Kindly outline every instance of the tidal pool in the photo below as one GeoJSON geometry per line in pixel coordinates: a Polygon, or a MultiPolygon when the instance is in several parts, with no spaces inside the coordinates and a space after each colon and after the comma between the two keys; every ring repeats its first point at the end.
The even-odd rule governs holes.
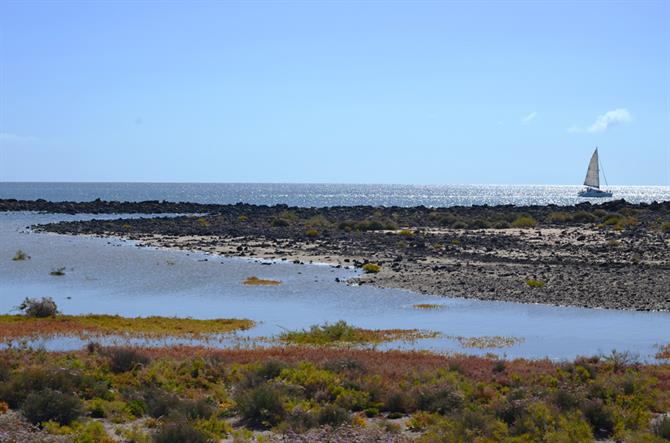
{"type": "MultiPolygon", "coordinates": [[[[547,306],[502,302],[492,302],[416,294],[408,291],[349,285],[336,282],[356,275],[356,271],[323,265],[299,265],[282,262],[264,263],[250,259],[228,258],[201,253],[139,247],[133,243],[118,239],[36,233],[27,229],[29,225],[65,220],[96,218],[118,218],[122,215],[73,215],[13,212],[0,214],[0,312],[9,313],[26,297],[52,296],[62,312],[69,314],[98,313],[138,316],[157,315],[202,318],[248,318],[259,323],[255,328],[240,334],[243,343],[247,337],[273,336],[287,329],[306,328],[313,324],[343,320],[360,327],[379,328],[427,329],[441,332],[443,336],[410,343],[397,342],[376,346],[381,349],[396,348],[479,354],[492,353],[508,357],[567,359],[617,350],[637,353],[642,360],[653,361],[656,345],[670,342],[670,314],[547,306]],[[519,338],[519,342],[505,348],[482,349],[465,347],[455,337],[477,337],[502,336],[519,338]],[[283,281],[279,286],[246,286],[241,282],[251,276],[283,281]],[[24,261],[13,261],[12,257],[19,248],[33,257],[24,261]],[[416,309],[414,304],[444,304],[442,309],[416,309]],[[64,276],[51,276],[50,270],[65,267],[64,276]]],[[[80,339],[58,338],[38,342],[49,349],[72,349],[84,344],[80,339]]],[[[240,340],[210,341],[213,346],[240,346],[240,340]]]]}

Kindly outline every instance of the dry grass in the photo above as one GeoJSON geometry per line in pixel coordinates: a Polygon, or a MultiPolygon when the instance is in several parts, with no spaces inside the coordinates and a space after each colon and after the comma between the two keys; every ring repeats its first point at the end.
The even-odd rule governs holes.
{"type": "Polygon", "coordinates": [[[243,283],[244,285],[263,286],[273,286],[280,285],[281,281],[277,280],[265,279],[261,279],[255,276],[251,276],[246,279],[243,283]]]}
{"type": "Polygon", "coordinates": [[[107,315],[89,315],[78,316],[64,315],[45,318],[33,318],[20,315],[0,315],[0,340],[6,341],[24,338],[50,337],[62,335],[79,337],[83,339],[97,336],[114,335],[129,337],[148,338],[175,337],[199,338],[209,335],[229,333],[238,330],[245,330],[254,326],[254,321],[243,319],[222,319],[200,320],[185,318],[157,317],[147,317],[129,318],[107,315]]]}

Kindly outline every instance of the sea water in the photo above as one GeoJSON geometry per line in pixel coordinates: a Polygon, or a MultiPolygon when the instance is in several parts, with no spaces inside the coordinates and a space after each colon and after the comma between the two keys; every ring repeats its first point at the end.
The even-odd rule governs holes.
{"type": "MultiPolygon", "coordinates": [[[[500,185],[448,185],[440,186],[349,184],[296,184],[176,183],[24,183],[0,182],[0,198],[31,199],[44,199],[54,201],[90,201],[96,199],[126,201],[162,200],[181,202],[232,204],[239,202],[270,205],[285,204],[292,206],[315,207],[342,205],[425,206],[434,207],[511,204],[516,205],[571,205],[585,201],[602,202],[609,199],[585,199],[577,197],[580,186],[500,185]]],[[[624,199],[632,203],[670,200],[670,186],[612,186],[613,199],[624,199]]]]}

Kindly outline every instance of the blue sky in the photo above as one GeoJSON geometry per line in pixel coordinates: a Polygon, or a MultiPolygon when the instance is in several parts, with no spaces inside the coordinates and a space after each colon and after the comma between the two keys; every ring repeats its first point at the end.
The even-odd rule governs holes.
{"type": "Polygon", "coordinates": [[[607,2],[486,2],[276,1],[226,2],[113,1],[83,2],[0,1],[0,181],[155,181],[256,182],[580,184],[593,147],[598,144],[609,183],[670,186],[670,1],[607,2]]]}

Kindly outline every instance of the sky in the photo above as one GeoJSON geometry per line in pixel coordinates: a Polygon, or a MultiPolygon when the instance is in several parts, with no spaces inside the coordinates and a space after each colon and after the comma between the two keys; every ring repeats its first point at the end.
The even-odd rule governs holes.
{"type": "Polygon", "coordinates": [[[481,184],[582,184],[591,152],[597,145],[608,182],[615,185],[670,185],[670,1],[362,1],[71,1],[0,0],[0,181],[298,182],[316,183],[481,184]]]}

